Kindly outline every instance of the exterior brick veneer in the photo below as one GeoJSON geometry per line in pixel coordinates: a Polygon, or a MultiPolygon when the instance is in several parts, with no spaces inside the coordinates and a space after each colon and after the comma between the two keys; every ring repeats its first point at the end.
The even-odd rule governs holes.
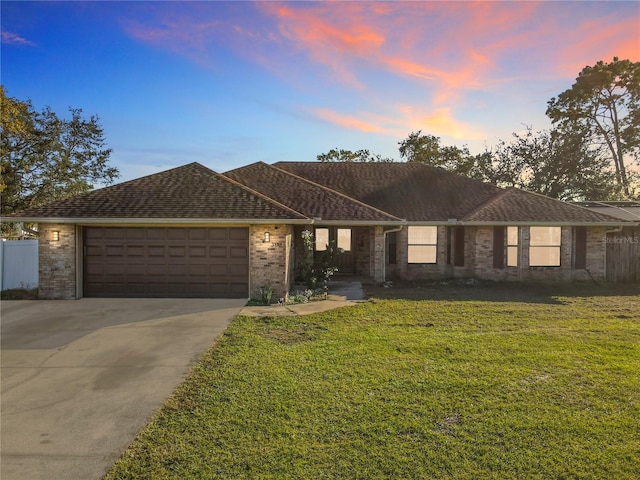
{"type": "Polygon", "coordinates": [[[259,298],[260,287],[270,286],[273,290],[272,301],[277,301],[281,298],[286,298],[293,281],[294,255],[293,232],[293,226],[285,225],[252,225],[250,229],[250,277],[249,282],[250,296],[259,298]],[[270,236],[269,242],[263,242],[267,231],[270,236]]]}
{"type": "Polygon", "coordinates": [[[76,226],[69,224],[39,224],[40,233],[39,240],[39,299],[77,299],[76,286],[76,261],[77,257],[76,246],[76,226]],[[55,242],[52,238],[54,230],[59,232],[59,240],[55,242]]]}
{"type": "Polygon", "coordinates": [[[496,280],[512,280],[556,282],[579,280],[585,280],[605,281],[605,263],[604,251],[606,247],[604,240],[605,232],[605,227],[587,227],[586,258],[586,269],[575,269],[575,244],[574,227],[562,227],[561,240],[561,265],[557,267],[529,267],[529,226],[521,226],[519,230],[519,259],[517,267],[508,267],[505,260],[505,267],[501,269],[493,269],[493,227],[488,227],[472,227],[475,231],[475,241],[466,245],[472,245],[474,252],[468,252],[469,256],[475,255],[474,275],[481,279],[496,280]]]}

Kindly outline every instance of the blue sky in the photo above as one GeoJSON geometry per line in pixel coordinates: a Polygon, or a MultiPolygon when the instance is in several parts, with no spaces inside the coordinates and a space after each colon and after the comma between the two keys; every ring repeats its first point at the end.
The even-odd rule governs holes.
{"type": "Polygon", "coordinates": [[[582,67],[615,57],[640,62],[640,2],[185,2],[15,2],[1,1],[1,77],[8,95],[31,100],[38,110],[48,105],[61,116],[72,106],[100,117],[109,147],[113,148],[111,163],[119,168],[122,181],[195,161],[221,172],[257,161],[311,161],[331,148],[366,149],[387,157],[398,158],[398,143],[414,131],[437,135],[445,145],[466,145],[476,154],[530,125],[537,130],[551,127],[545,113],[547,100],[570,87],[582,67]]]}

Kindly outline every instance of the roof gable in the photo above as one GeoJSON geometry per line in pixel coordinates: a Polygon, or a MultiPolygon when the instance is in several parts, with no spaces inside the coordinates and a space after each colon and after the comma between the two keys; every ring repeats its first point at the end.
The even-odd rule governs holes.
{"type": "Polygon", "coordinates": [[[85,219],[89,218],[148,219],[199,219],[228,220],[235,219],[266,220],[305,219],[304,216],[256,192],[197,163],[192,163],[177,168],[89,192],[63,200],[45,205],[31,208],[14,215],[19,218],[46,218],[85,219]]]}
{"type": "Polygon", "coordinates": [[[369,222],[400,222],[401,219],[380,210],[341,193],[286,171],[262,162],[258,162],[253,164],[226,172],[224,175],[252,189],[260,192],[266,196],[299,212],[307,217],[327,221],[369,222]]]}
{"type": "Polygon", "coordinates": [[[547,197],[543,195],[526,191],[513,187],[499,192],[490,200],[466,216],[461,220],[468,222],[506,223],[510,222],[535,223],[567,223],[571,224],[590,223],[619,223],[619,219],[547,197]]]}

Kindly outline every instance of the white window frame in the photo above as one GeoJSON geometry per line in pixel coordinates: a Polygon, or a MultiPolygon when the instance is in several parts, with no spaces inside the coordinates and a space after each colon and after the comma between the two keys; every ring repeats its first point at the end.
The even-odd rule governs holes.
{"type": "Polygon", "coordinates": [[[407,226],[408,243],[407,262],[410,264],[436,264],[438,255],[438,226],[407,226]],[[426,261],[422,261],[424,254],[428,257],[426,261]]]}
{"type": "Polygon", "coordinates": [[[529,256],[529,266],[534,267],[561,267],[561,261],[562,227],[546,226],[534,227],[530,227],[529,256]],[[553,256],[557,256],[557,262],[546,262],[532,263],[532,258],[534,258],[533,252],[544,250],[551,252],[558,252],[553,256]],[[543,238],[547,235],[543,232],[546,230],[548,234],[548,238],[543,238]],[[537,239],[538,235],[543,237],[541,239],[537,239]],[[557,237],[557,241],[554,241],[553,237],[557,237]]]}

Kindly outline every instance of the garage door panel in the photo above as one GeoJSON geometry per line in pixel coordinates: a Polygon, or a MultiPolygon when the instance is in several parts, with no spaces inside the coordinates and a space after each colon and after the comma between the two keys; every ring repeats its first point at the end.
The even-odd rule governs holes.
{"type": "Polygon", "coordinates": [[[200,246],[193,246],[189,247],[189,255],[191,258],[198,257],[206,257],[206,246],[202,245],[200,246]]]}
{"type": "Polygon", "coordinates": [[[147,228],[146,230],[146,234],[147,240],[153,241],[154,240],[166,241],[166,229],[162,228],[147,228]]]}
{"type": "Polygon", "coordinates": [[[105,248],[105,256],[121,257],[123,256],[125,251],[124,246],[120,245],[107,245],[105,248]]]}
{"type": "Polygon", "coordinates": [[[168,228],[155,227],[147,228],[85,227],[84,232],[84,282],[85,296],[126,297],[246,297],[248,293],[248,228],[168,228]]]}
{"type": "Polygon", "coordinates": [[[218,246],[214,247],[210,247],[209,252],[209,256],[212,258],[221,258],[226,259],[227,257],[227,248],[225,247],[218,246]]]}
{"type": "Polygon", "coordinates": [[[126,247],[126,255],[129,257],[142,257],[146,256],[146,250],[144,246],[128,245],[126,247]]]}
{"type": "Polygon", "coordinates": [[[229,256],[232,258],[247,258],[248,254],[248,249],[244,247],[230,247],[229,256]]]}
{"type": "Polygon", "coordinates": [[[249,233],[248,229],[242,228],[232,228],[230,229],[229,230],[229,239],[231,240],[248,241],[249,237],[249,233]]]}
{"type": "Polygon", "coordinates": [[[187,238],[187,233],[189,229],[175,228],[171,228],[166,230],[166,236],[167,240],[186,240],[187,238]]]}

